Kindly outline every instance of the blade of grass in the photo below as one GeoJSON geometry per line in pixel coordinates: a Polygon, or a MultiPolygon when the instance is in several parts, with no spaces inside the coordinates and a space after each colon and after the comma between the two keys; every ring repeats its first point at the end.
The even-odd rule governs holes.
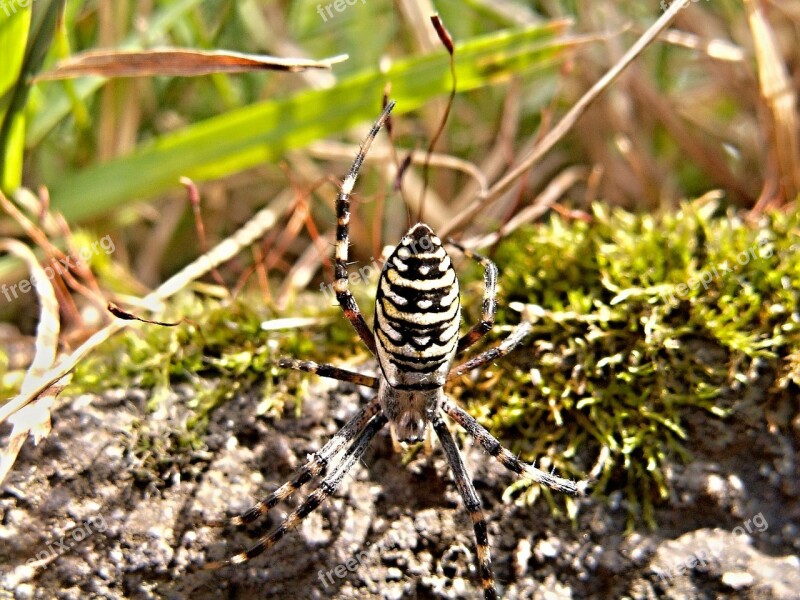
{"type": "Polygon", "coordinates": [[[4,69],[3,80],[8,84],[7,88],[0,87],[1,98],[0,103],[3,113],[0,123],[0,154],[3,158],[0,164],[0,187],[13,192],[21,183],[25,128],[25,108],[30,88],[29,77],[39,70],[52,41],[58,18],[63,14],[64,0],[41,0],[35,4],[11,5],[15,10],[1,28],[7,37],[4,42],[20,45],[25,49],[21,60],[14,60],[13,56],[19,52],[17,45],[2,46],[4,54],[8,52],[12,58],[4,69]],[[23,33],[20,29],[26,25],[28,30],[23,33]]]}
{"type": "Polygon", "coordinates": [[[18,80],[20,71],[22,67],[30,24],[31,11],[29,5],[7,15],[0,14],[0,48],[4,49],[4,57],[0,64],[0,122],[2,122],[7,112],[11,102],[14,86],[18,80]]]}
{"type": "Polygon", "coordinates": [[[31,19],[31,7],[22,7],[6,16],[0,17],[0,48],[4,48],[4,58],[0,63],[0,158],[0,188],[13,189],[19,185],[22,166],[22,148],[18,142],[19,130],[24,128],[24,119],[22,113],[15,108],[18,84],[23,66],[31,19]]]}
{"type": "MultiPolygon", "coordinates": [[[[165,281],[156,289],[140,300],[140,305],[156,310],[169,298],[222,263],[227,261],[265,235],[276,223],[276,215],[271,206],[262,209],[234,233],[165,281]]],[[[36,378],[31,380],[26,389],[4,403],[4,399],[0,399],[0,424],[28,405],[40,394],[74,369],[77,364],[113,335],[136,321],[115,319],[93,334],[71,353],[63,356],[50,368],[37,374],[36,378]]],[[[1,191],[0,198],[4,198],[1,191]]]]}
{"type": "MultiPolygon", "coordinates": [[[[401,113],[413,110],[435,95],[448,92],[450,84],[449,55],[442,53],[398,61],[385,72],[374,68],[344,79],[330,89],[302,91],[285,99],[267,101],[232,111],[160,137],[130,155],[50,181],[53,206],[72,221],[100,215],[132,200],[150,197],[177,186],[180,175],[198,181],[220,177],[276,159],[287,150],[342,131],[374,115],[386,82],[392,82],[392,95],[401,113]]],[[[566,39],[561,35],[569,23],[559,21],[471,39],[457,46],[459,91],[463,92],[499,82],[521,73],[553,68],[572,47],[588,42],[577,38],[566,39]]]]}
{"type": "Polygon", "coordinates": [[[774,148],[780,171],[781,184],[786,201],[790,202],[796,199],[800,193],[800,139],[798,135],[798,115],[796,110],[797,98],[790,75],[782,60],[775,32],[771,29],[761,6],[752,0],[747,0],[745,4],[754,45],[761,93],[769,111],[773,126],[774,148]]]}

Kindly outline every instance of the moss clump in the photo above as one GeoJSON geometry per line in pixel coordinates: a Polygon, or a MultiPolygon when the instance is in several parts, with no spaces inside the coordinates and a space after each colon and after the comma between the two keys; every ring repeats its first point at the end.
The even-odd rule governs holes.
{"type": "MultiPolygon", "coordinates": [[[[777,372],[780,385],[798,385],[800,343],[800,220],[797,213],[765,215],[757,225],[748,225],[733,214],[711,216],[715,208],[687,205],[674,215],[641,216],[597,206],[592,222],[566,222],[555,215],[547,225],[525,227],[501,244],[496,254],[502,295],[500,322],[519,320],[507,308],[512,301],[534,306],[538,317],[533,334],[517,354],[484,373],[477,385],[460,383],[457,391],[483,423],[529,460],[545,457],[560,471],[579,475],[572,463],[580,448],[585,469],[590,469],[589,456],[598,456],[598,445],[609,453],[594,490],[597,494],[623,486],[631,508],[629,525],[640,517],[653,525],[653,500],[668,497],[664,466],[674,456],[689,458],[684,422],[687,411],[700,409],[722,419],[731,412],[732,392],[747,381],[754,368],[767,366],[777,372]]],[[[529,489],[526,500],[532,500],[539,490],[529,489]]]]}
{"type": "MultiPolygon", "coordinates": [[[[204,423],[212,410],[229,399],[256,388],[261,388],[260,412],[277,416],[282,414],[287,400],[292,399],[299,412],[301,396],[288,391],[287,385],[276,385],[287,379],[287,374],[276,366],[280,356],[294,356],[312,360],[327,361],[353,354],[355,345],[349,323],[334,317],[335,311],[315,296],[288,315],[260,303],[241,299],[223,305],[217,300],[201,300],[189,292],[179,297],[171,311],[163,320],[184,320],[179,326],[171,327],[143,324],[132,327],[117,335],[77,367],[74,380],[67,393],[136,387],[154,390],[146,407],[151,411],[163,410],[162,402],[174,386],[187,383],[194,392],[184,406],[191,412],[185,419],[187,433],[204,423]],[[273,320],[289,317],[313,319],[303,327],[288,322],[284,328],[273,320]]],[[[292,382],[299,382],[300,373],[289,376],[292,382]]]]}

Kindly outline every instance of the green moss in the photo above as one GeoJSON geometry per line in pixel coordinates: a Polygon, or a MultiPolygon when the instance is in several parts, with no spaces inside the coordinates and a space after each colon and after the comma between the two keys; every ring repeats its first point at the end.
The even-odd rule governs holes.
{"type": "MultiPolygon", "coordinates": [[[[592,468],[586,461],[604,447],[609,453],[594,489],[597,496],[622,487],[631,506],[630,524],[641,518],[653,525],[653,502],[668,497],[664,466],[675,458],[690,459],[683,422],[690,411],[703,410],[715,418],[725,418],[731,410],[729,390],[746,381],[755,360],[774,369],[783,385],[797,384],[800,343],[800,254],[798,213],[766,215],[756,227],[745,224],[734,214],[711,217],[714,207],[698,208],[689,204],[674,215],[638,216],[597,206],[592,222],[565,222],[555,215],[547,225],[525,227],[501,244],[495,257],[501,270],[501,308],[515,302],[533,305],[538,316],[533,334],[512,360],[498,363],[474,385],[459,384],[460,397],[489,428],[529,460],[546,458],[558,471],[580,476],[572,461],[580,451],[583,467],[592,468]]],[[[499,315],[501,322],[520,319],[505,307],[499,315]]],[[[530,488],[523,500],[532,500],[541,492],[530,488]]]]}
{"type": "Polygon", "coordinates": [[[333,360],[354,353],[355,344],[350,338],[349,323],[336,318],[334,308],[325,306],[322,298],[312,296],[299,302],[304,308],[292,310],[292,317],[312,319],[311,324],[272,328],[270,322],[288,316],[249,298],[222,304],[214,299],[201,300],[188,292],[177,299],[171,311],[163,320],[184,321],[173,328],[147,324],[137,324],[116,336],[79,365],[73,383],[66,393],[136,387],[155,390],[146,408],[156,412],[172,386],[188,383],[196,392],[185,406],[193,413],[186,420],[187,429],[202,428],[212,410],[233,397],[255,389],[261,392],[260,413],[275,416],[283,414],[287,400],[301,410],[300,396],[291,390],[300,379],[300,373],[286,374],[276,366],[279,357],[295,356],[313,360],[333,360]],[[287,378],[292,385],[284,385],[287,378]]]}

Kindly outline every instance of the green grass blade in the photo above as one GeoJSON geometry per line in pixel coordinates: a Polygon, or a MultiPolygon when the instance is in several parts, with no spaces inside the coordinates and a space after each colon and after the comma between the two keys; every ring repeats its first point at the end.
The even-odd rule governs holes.
{"type": "Polygon", "coordinates": [[[31,20],[31,5],[23,7],[7,5],[8,14],[0,13],[0,46],[3,50],[4,57],[0,62],[0,188],[8,190],[15,189],[20,183],[22,168],[22,147],[20,136],[24,128],[24,115],[19,109],[18,84],[23,67],[31,20]]]}
{"type": "Polygon", "coordinates": [[[30,5],[6,15],[0,10],[0,46],[3,50],[3,59],[0,63],[0,122],[2,122],[8,110],[11,101],[13,89],[19,77],[23,62],[30,24],[31,12],[30,5]]]}
{"type": "MultiPolygon", "coordinates": [[[[379,109],[378,102],[387,81],[392,83],[392,96],[398,103],[397,114],[414,110],[432,97],[449,91],[451,86],[447,53],[443,50],[436,54],[397,61],[386,73],[371,69],[342,80],[330,89],[303,91],[285,99],[267,101],[232,111],[160,137],[129,155],[49,182],[53,206],[73,221],[97,216],[125,203],[150,197],[176,187],[179,177],[184,175],[200,181],[223,176],[276,159],[287,150],[342,131],[362,121],[372,119],[379,109]]],[[[458,89],[462,92],[497,83],[520,73],[551,68],[561,60],[572,44],[561,36],[566,24],[559,22],[474,38],[456,46],[458,89]]]]}
{"type": "Polygon", "coordinates": [[[40,1],[35,4],[6,4],[3,9],[7,15],[0,26],[0,40],[5,58],[0,76],[0,184],[5,190],[12,191],[18,187],[22,180],[22,159],[25,134],[25,106],[30,88],[27,79],[39,70],[52,41],[58,15],[63,11],[63,0],[40,1]]]}

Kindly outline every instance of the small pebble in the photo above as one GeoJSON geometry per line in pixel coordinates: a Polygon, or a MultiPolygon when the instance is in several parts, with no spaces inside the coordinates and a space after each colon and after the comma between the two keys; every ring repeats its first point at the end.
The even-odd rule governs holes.
{"type": "Polygon", "coordinates": [[[723,584],[732,589],[736,589],[736,590],[748,587],[752,585],[754,581],[753,575],[747,572],[727,572],[722,575],[721,580],[723,584]]]}

